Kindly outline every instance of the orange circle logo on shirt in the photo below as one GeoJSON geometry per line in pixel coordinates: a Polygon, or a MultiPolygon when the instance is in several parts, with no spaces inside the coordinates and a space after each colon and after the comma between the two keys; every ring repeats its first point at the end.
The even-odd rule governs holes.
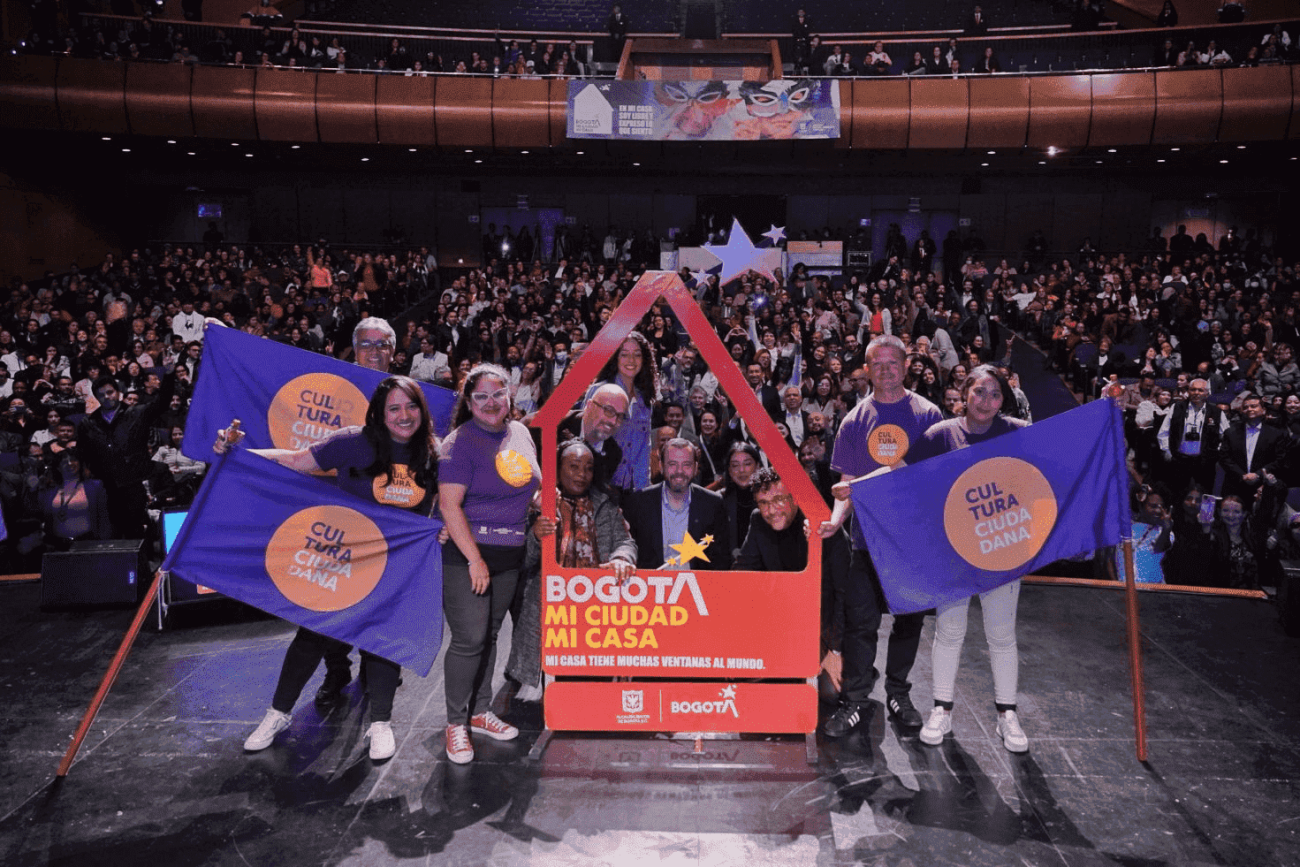
{"type": "Polygon", "coordinates": [[[359,389],[348,380],[333,374],[309,373],[292,379],[280,388],[268,408],[267,422],[272,441],[276,447],[295,450],[305,448],[323,440],[342,428],[364,424],[368,401],[359,389]]]}
{"type": "Polygon", "coordinates": [[[903,460],[907,453],[910,445],[910,438],[904,429],[897,425],[891,424],[883,424],[872,430],[867,439],[868,452],[877,463],[883,466],[893,466],[903,460]]]}
{"type": "Polygon", "coordinates": [[[1055,525],[1058,513],[1057,501],[1050,484],[1042,472],[1026,461],[1008,457],[995,457],[978,462],[960,475],[948,493],[944,513],[945,532],[950,543],[959,555],[974,567],[988,571],[1008,571],[1024,565],[1039,553],[1055,525]]]}
{"type": "Polygon", "coordinates": [[[532,469],[528,461],[523,455],[512,449],[507,449],[496,453],[495,466],[500,477],[513,487],[522,487],[528,484],[532,477],[532,469]]]}
{"type": "Polygon", "coordinates": [[[265,557],[266,572],[280,591],[290,602],[312,611],[329,612],[345,609],[363,601],[379,583],[387,564],[388,546],[382,533],[373,521],[356,510],[341,506],[329,505],[303,509],[285,520],[272,536],[265,557]]]}

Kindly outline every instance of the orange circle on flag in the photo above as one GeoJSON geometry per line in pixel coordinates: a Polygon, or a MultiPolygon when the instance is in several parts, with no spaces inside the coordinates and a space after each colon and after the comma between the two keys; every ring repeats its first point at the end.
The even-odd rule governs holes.
{"type": "Polygon", "coordinates": [[[988,571],[1009,571],[1024,565],[1039,553],[1056,523],[1059,506],[1050,484],[1040,470],[1024,460],[1007,457],[996,457],[980,461],[960,475],[946,497],[944,516],[945,529],[949,542],[960,556],[974,567],[988,571]]]}
{"type": "Polygon", "coordinates": [[[272,441],[276,447],[297,450],[321,441],[341,428],[364,424],[368,401],[359,389],[349,381],[336,375],[323,373],[309,373],[294,378],[280,388],[268,407],[267,422],[272,441]]]}
{"type": "Polygon", "coordinates": [[[904,429],[897,425],[891,424],[886,424],[875,427],[868,436],[867,443],[869,454],[879,465],[892,467],[904,459],[910,446],[910,438],[904,429]]]}
{"type": "Polygon", "coordinates": [[[361,602],[374,590],[384,573],[388,556],[388,544],[374,521],[354,509],[335,505],[323,505],[301,510],[284,521],[272,536],[265,557],[266,570],[275,585],[290,602],[313,611],[324,612],[339,611],[361,602]]]}

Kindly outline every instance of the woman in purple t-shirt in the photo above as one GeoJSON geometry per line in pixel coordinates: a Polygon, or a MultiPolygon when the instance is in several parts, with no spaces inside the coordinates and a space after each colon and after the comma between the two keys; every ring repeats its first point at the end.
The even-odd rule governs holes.
{"type": "MultiPolygon", "coordinates": [[[[974,367],[961,386],[967,413],[962,417],[942,421],[928,428],[909,457],[915,461],[967,447],[1024,426],[1028,423],[1001,415],[1003,404],[1015,406],[1013,392],[1004,374],[991,364],[974,367]]],[[[1028,740],[1017,719],[1018,651],[1015,629],[1020,583],[1019,578],[979,595],[992,670],[997,714],[996,730],[1008,750],[1017,753],[1028,751],[1028,740]]],[[[956,677],[967,625],[970,597],[938,606],[932,652],[933,693],[935,705],[919,736],[923,743],[937,746],[952,729],[952,711],[956,677]]]]}
{"type": "MultiPolygon", "coordinates": [[[[338,487],[347,493],[426,516],[431,512],[437,480],[437,443],[428,406],[419,384],[406,376],[392,376],[380,382],[370,401],[363,427],[344,429],[305,449],[257,449],[251,451],[301,473],[338,470],[338,487]]],[[[342,646],[344,656],[348,647],[340,641],[300,627],[286,653],[270,708],[255,731],[245,740],[245,750],[256,751],[269,747],[277,734],[290,725],[292,709],[305,685],[332,645],[342,646]]],[[[372,760],[385,760],[394,754],[396,745],[390,722],[394,695],[400,679],[400,665],[362,650],[362,665],[370,700],[369,755],[372,760]]],[[[226,432],[218,440],[216,450],[221,452],[240,437],[226,432]]]]}
{"type": "Polygon", "coordinates": [[[525,425],[509,420],[512,409],[508,372],[494,364],[479,364],[464,379],[453,420],[454,429],[442,445],[439,466],[439,504],[452,543],[443,546],[443,588],[445,620],[452,634],[444,662],[447,715],[446,750],[449,760],[462,765],[474,758],[470,730],[504,741],[518,736],[518,729],[500,720],[489,708],[498,633],[515,593],[524,557],[528,507],[540,485],[541,473],[532,439],[525,425]]]}

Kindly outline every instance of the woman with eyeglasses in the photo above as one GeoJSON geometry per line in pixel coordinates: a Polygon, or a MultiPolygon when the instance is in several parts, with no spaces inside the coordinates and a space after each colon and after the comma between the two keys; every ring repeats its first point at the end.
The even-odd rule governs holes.
{"type": "Polygon", "coordinates": [[[481,364],[470,370],[463,383],[453,418],[453,430],[442,444],[439,466],[439,503],[451,542],[443,547],[443,599],[445,620],[452,634],[444,661],[447,716],[446,751],[450,761],[462,765],[474,759],[470,730],[497,740],[510,740],[518,736],[518,729],[499,719],[490,709],[492,675],[495,667],[497,635],[514,597],[524,559],[528,509],[542,477],[529,429],[509,417],[513,408],[508,373],[497,365],[481,364]]]}

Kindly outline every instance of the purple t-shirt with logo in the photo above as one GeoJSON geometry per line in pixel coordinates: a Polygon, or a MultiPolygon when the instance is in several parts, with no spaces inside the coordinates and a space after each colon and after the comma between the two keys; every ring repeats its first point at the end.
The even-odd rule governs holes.
{"type": "Polygon", "coordinates": [[[525,544],[527,510],[533,495],[540,485],[541,475],[532,439],[526,427],[517,422],[509,422],[503,432],[488,432],[471,420],[459,426],[442,443],[439,465],[439,481],[466,486],[466,492],[462,506],[476,543],[497,546],[521,546],[525,544]]]}
{"type": "MultiPolygon", "coordinates": [[[[909,390],[901,400],[891,403],[883,403],[869,397],[859,403],[845,418],[836,437],[830,465],[832,469],[851,478],[865,475],[883,466],[893,466],[905,460],[911,447],[928,428],[942,420],[942,413],[934,403],[909,390]]],[[[867,550],[858,522],[854,520],[852,534],[856,548],[867,550]]]]}
{"type": "Polygon", "coordinates": [[[432,499],[437,490],[427,489],[416,483],[414,470],[409,466],[410,458],[409,444],[392,442],[393,479],[388,479],[388,473],[381,471],[377,477],[372,477],[365,472],[375,459],[375,450],[358,427],[342,430],[311,446],[310,451],[318,466],[325,470],[338,470],[337,486],[344,491],[372,502],[409,510],[425,515],[430,514],[432,499]]]}

